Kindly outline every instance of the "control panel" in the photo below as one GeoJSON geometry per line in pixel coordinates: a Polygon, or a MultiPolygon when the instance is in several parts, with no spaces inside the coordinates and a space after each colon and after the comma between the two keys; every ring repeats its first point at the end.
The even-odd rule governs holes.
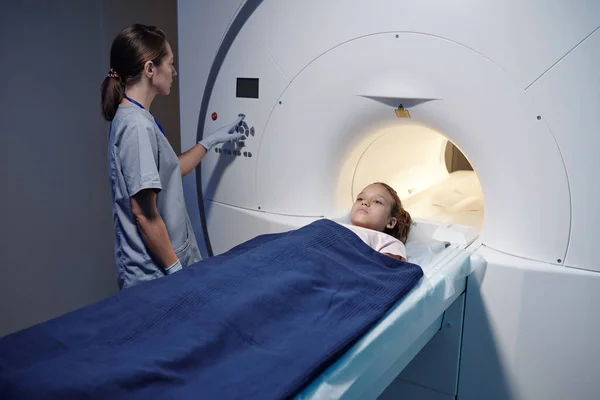
{"type": "MultiPolygon", "coordinates": [[[[254,126],[249,126],[244,117],[244,119],[236,126],[236,133],[241,133],[245,136],[240,141],[233,143],[227,143],[219,147],[215,147],[214,150],[217,153],[225,156],[240,157],[244,157],[249,158],[253,157],[253,152],[245,150],[247,140],[251,140],[249,139],[255,137],[255,130],[254,126]]],[[[243,114],[239,114],[239,116],[244,116],[243,114]]]]}

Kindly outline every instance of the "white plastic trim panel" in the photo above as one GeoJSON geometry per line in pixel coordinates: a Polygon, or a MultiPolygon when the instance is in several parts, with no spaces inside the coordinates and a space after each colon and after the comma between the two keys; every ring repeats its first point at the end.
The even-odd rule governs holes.
{"type": "Polygon", "coordinates": [[[526,87],[600,25],[600,3],[596,0],[511,0],[493,1],[471,0],[431,0],[409,1],[387,0],[302,0],[267,0],[257,11],[257,22],[262,28],[259,34],[261,43],[277,61],[288,77],[294,77],[311,60],[316,58],[333,47],[352,39],[377,32],[394,32],[399,31],[423,33],[461,43],[495,62],[513,76],[522,88],[526,87]]]}
{"type": "MultiPolygon", "coordinates": [[[[598,240],[600,236],[600,186],[598,176],[600,138],[600,29],[545,75],[527,91],[543,111],[544,122],[549,124],[560,148],[568,171],[570,188],[572,195],[572,219],[570,243],[565,261],[566,265],[582,269],[600,271],[598,260],[598,240]]],[[[548,220],[553,221],[555,217],[554,210],[548,208],[548,220]]],[[[548,229],[558,229],[557,225],[548,229]]]]}

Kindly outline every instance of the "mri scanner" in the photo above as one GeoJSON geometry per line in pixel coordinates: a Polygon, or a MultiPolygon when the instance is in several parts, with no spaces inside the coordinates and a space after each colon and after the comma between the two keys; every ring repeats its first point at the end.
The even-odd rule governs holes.
{"type": "Polygon", "coordinates": [[[210,151],[193,175],[185,178],[186,201],[205,257],[219,254],[257,235],[294,229],[320,218],[344,220],[356,194],[367,184],[382,180],[394,186],[416,222],[412,234],[415,243],[444,243],[422,265],[429,282],[423,293],[444,293],[429,317],[426,306],[408,298],[372,332],[299,397],[315,398],[516,399],[597,399],[600,392],[600,343],[596,333],[600,327],[600,268],[595,251],[600,234],[599,186],[596,174],[600,119],[600,2],[594,0],[413,1],[287,0],[198,2],[179,0],[178,25],[182,149],[188,149],[204,135],[244,113],[245,145],[227,144],[210,151]],[[416,315],[411,321],[385,332],[402,306],[416,315]]]}

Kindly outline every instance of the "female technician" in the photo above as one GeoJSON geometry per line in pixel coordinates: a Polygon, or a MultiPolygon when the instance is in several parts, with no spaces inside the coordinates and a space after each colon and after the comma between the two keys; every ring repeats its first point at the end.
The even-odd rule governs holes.
{"type": "Polygon", "coordinates": [[[118,284],[121,290],[152,279],[173,273],[200,260],[201,257],[185,205],[182,181],[182,177],[194,169],[209,150],[217,144],[242,139],[243,134],[234,132],[236,127],[244,117],[218,130],[178,157],[170,145],[161,127],[149,111],[152,102],[157,94],[168,95],[175,75],[174,56],[164,33],[154,26],[135,24],[124,29],[114,40],[111,48],[109,72],[102,85],[101,92],[102,111],[106,120],[111,121],[108,157],[115,229],[115,252],[118,284]]]}

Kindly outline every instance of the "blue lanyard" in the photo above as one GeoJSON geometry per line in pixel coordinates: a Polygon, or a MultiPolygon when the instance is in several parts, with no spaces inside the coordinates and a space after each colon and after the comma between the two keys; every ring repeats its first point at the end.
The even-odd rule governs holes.
{"type": "MultiPolygon", "coordinates": [[[[124,97],[128,100],[142,109],[145,109],[142,104],[124,94],[124,97]]],[[[162,127],[156,119],[157,118],[153,117],[155,121],[155,122],[162,133],[166,136],[162,127]]]]}

